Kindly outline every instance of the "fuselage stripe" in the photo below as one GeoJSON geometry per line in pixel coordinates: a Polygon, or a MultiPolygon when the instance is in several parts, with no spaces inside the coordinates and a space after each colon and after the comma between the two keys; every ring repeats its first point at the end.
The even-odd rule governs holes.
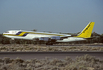
{"type": "Polygon", "coordinates": [[[52,35],[59,36],[63,36],[65,35],[56,34],[52,34],[44,33],[40,33],[28,32],[20,32],[22,31],[19,32],[15,34],[2,34],[4,35],[15,36],[19,36],[24,37],[28,35],[29,34],[34,34],[47,35],[52,35]]]}

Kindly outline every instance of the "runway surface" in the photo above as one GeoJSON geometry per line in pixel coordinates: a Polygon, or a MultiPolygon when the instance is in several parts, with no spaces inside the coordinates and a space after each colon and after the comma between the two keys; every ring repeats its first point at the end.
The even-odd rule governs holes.
{"type": "MultiPolygon", "coordinates": [[[[68,47],[69,46],[73,47],[73,46],[80,47],[80,46],[90,46],[90,47],[103,47],[103,44],[66,44],[66,45],[64,44],[63,45],[55,45],[55,44],[50,46],[50,47],[55,47],[56,46],[57,47],[58,46],[58,47],[68,47]]],[[[48,45],[49,46],[49,45],[48,45]]]]}
{"type": "Polygon", "coordinates": [[[43,59],[47,57],[51,58],[52,60],[52,58],[63,59],[67,57],[68,56],[72,58],[73,59],[74,59],[78,56],[82,56],[86,54],[88,54],[92,56],[96,56],[95,57],[100,59],[103,60],[103,52],[0,52],[0,58],[8,57],[12,59],[14,59],[18,57],[22,59],[27,60],[36,58],[39,59],[43,59]]]}

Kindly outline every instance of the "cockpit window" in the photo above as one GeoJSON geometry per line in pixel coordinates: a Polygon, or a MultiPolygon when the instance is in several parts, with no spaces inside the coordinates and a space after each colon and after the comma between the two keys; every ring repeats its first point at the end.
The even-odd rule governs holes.
{"type": "Polygon", "coordinates": [[[9,33],[9,31],[8,31],[4,33],[9,33]]]}

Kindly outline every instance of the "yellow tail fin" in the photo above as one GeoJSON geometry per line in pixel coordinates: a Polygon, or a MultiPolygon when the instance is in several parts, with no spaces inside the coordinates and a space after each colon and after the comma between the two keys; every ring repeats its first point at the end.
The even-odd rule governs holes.
{"type": "Polygon", "coordinates": [[[78,34],[79,35],[75,37],[89,38],[91,37],[92,32],[95,22],[90,22],[83,30],[82,32],[78,34]]]}

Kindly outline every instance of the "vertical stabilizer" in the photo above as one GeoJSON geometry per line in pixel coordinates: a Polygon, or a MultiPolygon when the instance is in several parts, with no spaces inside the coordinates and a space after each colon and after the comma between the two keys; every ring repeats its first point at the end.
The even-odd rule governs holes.
{"type": "Polygon", "coordinates": [[[89,38],[91,37],[92,32],[95,22],[90,22],[82,31],[82,32],[78,34],[79,35],[75,37],[89,38]]]}

